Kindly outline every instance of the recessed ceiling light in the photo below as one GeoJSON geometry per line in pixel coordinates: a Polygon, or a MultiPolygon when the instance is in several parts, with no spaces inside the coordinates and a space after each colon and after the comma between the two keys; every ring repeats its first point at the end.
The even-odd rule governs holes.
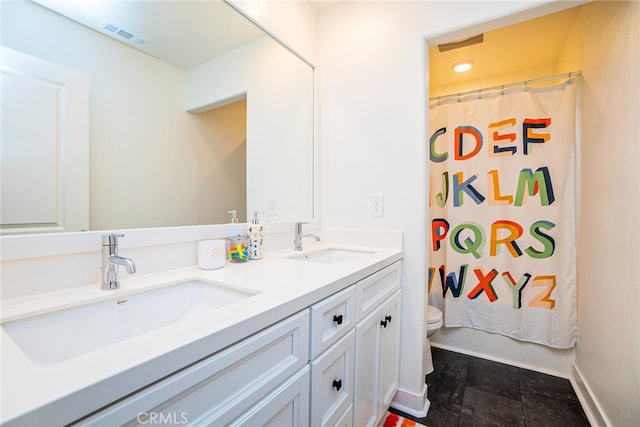
{"type": "Polygon", "coordinates": [[[468,71],[472,68],[474,62],[470,61],[465,61],[454,64],[453,69],[456,72],[460,73],[468,71]]]}

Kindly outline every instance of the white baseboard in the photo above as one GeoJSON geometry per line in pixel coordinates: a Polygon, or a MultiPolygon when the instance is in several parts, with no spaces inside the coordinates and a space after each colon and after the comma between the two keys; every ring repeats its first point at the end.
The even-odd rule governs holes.
{"type": "Polygon", "coordinates": [[[475,352],[460,348],[436,343],[435,345],[432,341],[431,347],[450,351],[500,363],[534,371],[566,379],[570,379],[570,374],[568,374],[523,363],[508,359],[498,357],[487,354],[475,352]]]}
{"type": "Polygon", "coordinates": [[[602,410],[601,406],[598,402],[581,372],[574,362],[572,370],[570,381],[591,426],[596,427],[603,427],[610,426],[611,424],[602,410]]]}
{"type": "Polygon", "coordinates": [[[391,403],[391,407],[417,418],[422,418],[426,417],[428,410],[430,406],[430,402],[427,398],[427,386],[425,383],[420,393],[416,394],[406,390],[399,388],[396,393],[392,402],[391,403]]]}

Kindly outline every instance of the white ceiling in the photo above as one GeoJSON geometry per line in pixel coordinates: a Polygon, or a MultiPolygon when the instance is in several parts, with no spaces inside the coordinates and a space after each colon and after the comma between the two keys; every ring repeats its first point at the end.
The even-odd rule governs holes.
{"type": "Polygon", "coordinates": [[[484,42],[480,44],[440,53],[436,45],[429,46],[429,70],[430,86],[435,87],[448,86],[528,69],[549,65],[556,64],[571,28],[579,11],[579,6],[569,9],[484,33],[484,42]],[[471,71],[464,73],[455,73],[452,69],[453,64],[470,59],[475,64],[471,71]]]}
{"type": "Polygon", "coordinates": [[[86,26],[130,45],[126,40],[100,29],[100,25],[104,20],[148,42],[139,49],[163,61],[185,70],[214,58],[219,55],[265,35],[265,33],[221,0],[197,1],[178,0],[158,1],[129,1],[97,0],[90,1],[58,0],[32,0],[86,26]]]}

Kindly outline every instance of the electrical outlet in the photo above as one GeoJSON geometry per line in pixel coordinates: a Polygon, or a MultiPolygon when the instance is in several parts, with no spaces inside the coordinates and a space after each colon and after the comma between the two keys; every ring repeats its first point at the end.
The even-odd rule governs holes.
{"type": "Polygon", "coordinates": [[[384,213],[384,196],[381,194],[370,194],[370,216],[376,216],[381,217],[384,213]]]}

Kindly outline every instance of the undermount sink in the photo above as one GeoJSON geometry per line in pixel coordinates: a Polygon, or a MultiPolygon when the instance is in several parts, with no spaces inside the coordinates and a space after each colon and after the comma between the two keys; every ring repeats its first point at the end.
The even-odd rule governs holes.
{"type": "Polygon", "coordinates": [[[127,294],[122,293],[110,299],[72,307],[5,323],[1,326],[29,359],[36,363],[48,365],[58,363],[69,359],[148,332],[188,319],[211,310],[215,310],[257,294],[257,292],[228,287],[222,284],[195,278],[157,287],[144,291],[127,294]]]}
{"type": "Polygon", "coordinates": [[[324,249],[312,252],[294,255],[288,258],[305,261],[329,264],[344,263],[358,260],[366,256],[373,254],[373,252],[369,251],[332,248],[324,249]]]}

